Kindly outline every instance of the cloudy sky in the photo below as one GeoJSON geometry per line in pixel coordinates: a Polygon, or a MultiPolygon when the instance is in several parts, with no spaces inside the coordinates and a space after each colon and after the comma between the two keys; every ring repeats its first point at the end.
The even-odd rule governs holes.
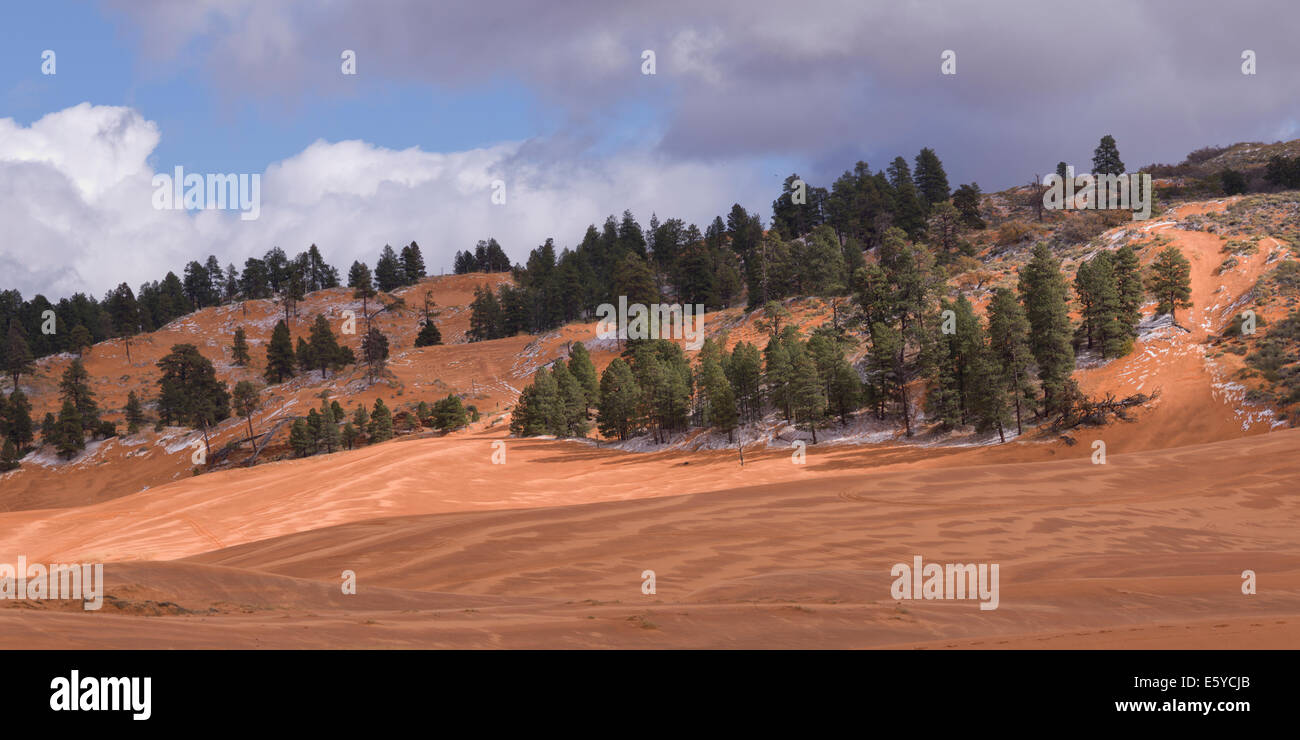
{"type": "Polygon", "coordinates": [[[644,225],[651,213],[705,224],[736,201],[770,218],[770,204],[790,171],[823,186],[861,158],[876,170],[927,145],[937,150],[953,183],[976,181],[988,192],[1022,182],[1064,160],[1086,166],[1101,134],[1113,133],[1128,167],[1178,160],[1201,145],[1300,138],[1300,47],[1293,36],[1300,12],[1291,0],[1268,2],[993,2],[700,0],[644,3],[280,0],[112,0],[100,3],[51,1],[6,5],[0,32],[0,287],[56,298],[81,289],[99,295],[121,281],[135,286],[210,254],[237,265],[277,244],[292,254],[315,242],[336,265],[373,260],[384,243],[420,242],[431,271],[450,270],[453,252],[494,235],[517,261],[548,237],[572,247],[588,224],[629,207],[644,225]],[[193,173],[261,174],[260,218],[242,221],[236,212],[154,209],[152,177],[180,166],[193,173]],[[939,73],[944,50],[956,52],[956,75],[939,73]],[[1242,75],[1242,52],[1256,52],[1257,74],[1242,75]],[[342,51],[355,51],[356,75],[342,74],[342,51]],[[506,204],[492,204],[493,180],[505,182],[506,204]],[[655,75],[642,74],[644,50],[655,51],[655,75]],[[54,51],[54,74],[43,74],[45,50],[54,51]]]}

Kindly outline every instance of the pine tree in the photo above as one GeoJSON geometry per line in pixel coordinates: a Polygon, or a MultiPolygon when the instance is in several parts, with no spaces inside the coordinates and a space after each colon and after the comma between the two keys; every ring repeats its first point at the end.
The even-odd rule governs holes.
{"type": "Polygon", "coordinates": [[[533,392],[528,399],[526,421],[530,434],[547,434],[563,437],[566,433],[566,412],[555,375],[547,368],[540,368],[534,376],[533,392]]]}
{"type": "Polygon", "coordinates": [[[61,399],[72,403],[76,411],[76,416],[82,424],[82,431],[93,433],[99,428],[99,410],[89,385],[89,376],[80,359],[75,359],[64,372],[59,383],[61,399]]]}
{"type": "Polygon", "coordinates": [[[145,418],[140,400],[133,390],[128,392],[128,396],[125,408],[125,417],[127,424],[127,434],[134,434],[138,432],[141,425],[145,422],[145,418]]]}
{"type": "Polygon", "coordinates": [[[77,410],[75,402],[65,396],[52,437],[57,453],[65,459],[70,459],[85,448],[85,441],[83,421],[77,410]]]}
{"type": "Polygon", "coordinates": [[[998,382],[1008,395],[1014,409],[1017,434],[1023,434],[1022,415],[1022,403],[1034,404],[1035,393],[1030,377],[1032,354],[1030,347],[1030,325],[1020,304],[1011,289],[999,288],[990,302],[988,309],[988,331],[991,360],[995,366],[998,382]]]}
{"type": "Polygon", "coordinates": [[[729,443],[739,418],[734,391],[725,373],[722,360],[723,350],[709,338],[701,349],[698,387],[703,397],[703,420],[705,424],[727,433],[729,443]]]}
{"type": "Polygon", "coordinates": [[[1080,305],[1081,324],[1079,330],[1085,339],[1086,347],[1091,349],[1098,335],[1101,317],[1099,310],[1099,294],[1100,288],[1097,277],[1098,260],[1103,255],[1099,254],[1092,260],[1081,262],[1077,269],[1074,282],[1075,292],[1080,305]]]}
{"type": "Polygon", "coordinates": [[[886,230],[877,251],[878,266],[859,271],[855,278],[855,296],[871,329],[875,387],[874,400],[881,415],[889,399],[897,401],[904,423],[905,434],[910,437],[914,432],[912,422],[912,404],[908,386],[922,368],[923,349],[928,339],[925,330],[925,319],[937,282],[933,267],[933,258],[929,250],[908,241],[903,230],[892,227],[886,230]],[[886,346],[894,354],[891,361],[881,357],[886,346]]]}
{"type": "Polygon", "coordinates": [[[474,297],[470,305],[471,314],[470,319],[470,327],[467,333],[468,341],[483,341],[501,338],[507,335],[504,329],[504,318],[502,308],[496,294],[485,286],[477,286],[474,292],[474,297]]]}
{"type": "Polygon", "coordinates": [[[332,408],[327,401],[323,399],[319,415],[321,427],[321,442],[327,453],[332,453],[341,446],[340,429],[334,416],[332,408]]]}
{"type": "Polygon", "coordinates": [[[308,413],[306,424],[307,437],[311,454],[315,454],[319,452],[323,439],[323,419],[316,409],[311,409],[308,413]]]}
{"type": "Polygon", "coordinates": [[[401,250],[401,262],[406,284],[416,284],[426,275],[426,267],[418,244],[414,240],[401,250]]]}
{"type": "Polygon", "coordinates": [[[317,314],[310,335],[310,358],[315,368],[321,371],[323,380],[327,375],[327,370],[340,368],[352,359],[351,354],[344,347],[340,346],[327,321],[322,314],[317,314]]]}
{"type": "Polygon", "coordinates": [[[250,362],[249,347],[247,343],[245,329],[241,326],[236,328],[234,333],[232,350],[234,363],[239,366],[246,367],[250,362]]]}
{"type": "Polygon", "coordinates": [[[915,158],[915,167],[913,178],[917,193],[924,205],[924,209],[927,213],[935,206],[949,199],[949,187],[947,177],[941,162],[933,150],[929,148],[923,148],[915,158]]]}
{"type": "Polygon", "coordinates": [[[161,420],[174,421],[202,430],[206,448],[209,428],[228,417],[230,412],[230,397],[226,383],[218,380],[212,363],[200,353],[195,344],[174,344],[170,352],[157,362],[160,371],[158,407],[161,420]]]}
{"type": "Polygon", "coordinates": [[[546,434],[545,420],[542,418],[536,402],[537,391],[535,383],[531,383],[523,388],[513,407],[509,426],[509,430],[512,435],[520,437],[535,436],[546,434]]]}
{"type": "Polygon", "coordinates": [[[312,444],[307,423],[301,419],[297,419],[291,424],[289,443],[295,454],[300,457],[307,456],[310,452],[312,448],[312,444]]]}
{"type": "Polygon", "coordinates": [[[1114,268],[1114,258],[1111,252],[1101,252],[1093,259],[1094,267],[1095,308],[1096,328],[1103,358],[1111,358],[1124,356],[1132,350],[1133,342],[1131,326],[1124,321],[1124,312],[1114,268]]]}
{"type": "Polygon", "coordinates": [[[971,305],[963,295],[952,302],[940,301],[940,313],[952,311],[951,332],[946,331],[947,321],[934,321],[934,329],[923,349],[923,361],[932,386],[926,400],[929,414],[940,421],[946,430],[968,423],[973,404],[976,363],[984,345],[984,334],[971,305]]]}
{"type": "Polygon", "coordinates": [[[924,211],[925,207],[916,191],[909,168],[905,159],[900,156],[895,159],[888,169],[888,182],[890,186],[894,203],[894,225],[903,230],[910,238],[917,238],[925,229],[924,211]]]}
{"type": "Polygon", "coordinates": [[[3,402],[4,412],[4,434],[8,439],[12,440],[19,451],[25,450],[34,440],[35,430],[31,415],[32,406],[21,389],[17,389],[10,396],[7,402],[3,402]]]}
{"type": "Polygon", "coordinates": [[[1141,319],[1140,309],[1144,298],[1144,292],[1138,256],[1132,247],[1126,244],[1114,252],[1114,270],[1120,301],[1120,318],[1134,338],[1137,334],[1137,327],[1141,319]]]}
{"type": "Polygon", "coordinates": [[[977,432],[982,433],[992,430],[998,431],[1000,442],[1006,443],[1006,435],[1005,431],[1011,420],[1010,407],[1014,392],[1005,384],[996,354],[990,345],[981,345],[969,364],[969,376],[972,384],[971,401],[971,414],[977,432]]]}
{"type": "Polygon", "coordinates": [[[267,348],[267,355],[265,377],[269,383],[279,383],[286,379],[294,376],[296,360],[288,326],[285,321],[279,321],[273,330],[271,338],[267,348]]]}
{"type": "Polygon", "coordinates": [[[393,435],[393,423],[391,413],[381,399],[376,399],[369,421],[368,432],[371,441],[377,443],[391,439],[393,435]]]}
{"type": "Polygon", "coordinates": [[[0,472],[15,470],[20,467],[20,463],[21,455],[11,439],[5,438],[2,449],[0,449],[0,472]]]}
{"type": "Polygon", "coordinates": [[[306,374],[311,372],[315,366],[315,356],[310,345],[305,338],[299,336],[296,341],[296,345],[294,354],[295,358],[295,364],[299,372],[306,374]]]}
{"type": "Polygon", "coordinates": [[[352,418],[352,423],[355,427],[357,435],[358,442],[364,441],[364,436],[369,428],[369,424],[370,416],[364,404],[359,404],[352,418]]]}
{"type": "Polygon", "coordinates": [[[764,350],[764,366],[763,381],[769,402],[782,411],[784,417],[788,422],[792,417],[793,398],[791,394],[791,386],[793,366],[785,345],[778,337],[772,335],[764,350]]]}
{"type": "Polygon", "coordinates": [[[469,416],[459,397],[450,393],[446,398],[440,400],[435,403],[432,410],[432,419],[434,427],[445,433],[464,427],[469,423],[469,416]]]}
{"type": "Polygon", "coordinates": [[[842,294],[847,290],[848,278],[843,251],[839,244],[831,227],[822,225],[815,228],[806,237],[798,255],[799,281],[800,292],[807,295],[829,296],[842,294]]]}
{"type": "Polygon", "coordinates": [[[805,422],[811,431],[813,444],[817,442],[816,433],[817,423],[825,413],[827,402],[823,385],[812,357],[806,352],[801,354],[794,365],[790,394],[795,420],[805,422]]]}
{"type": "Polygon", "coordinates": [[[581,342],[575,342],[569,349],[568,370],[578,382],[585,394],[587,408],[595,407],[599,402],[600,394],[598,377],[594,365],[586,348],[581,342]]]}
{"type": "Polygon", "coordinates": [[[121,283],[108,296],[104,307],[107,313],[112,329],[112,336],[117,337],[123,340],[128,363],[130,362],[130,339],[140,332],[140,309],[134,293],[126,283],[121,283]]]}
{"type": "Polygon", "coordinates": [[[421,328],[415,339],[414,346],[421,347],[441,345],[442,341],[441,333],[435,323],[430,319],[426,319],[421,322],[421,328]]]}
{"type": "Polygon", "coordinates": [[[557,362],[553,367],[552,374],[556,382],[558,401],[562,411],[562,427],[561,436],[576,437],[585,437],[589,427],[587,421],[588,411],[586,391],[581,384],[563,363],[557,362]]]}
{"type": "Polygon", "coordinates": [[[1157,301],[1156,314],[1169,314],[1176,320],[1175,313],[1178,308],[1189,308],[1193,305],[1191,299],[1190,272],[1190,264],[1177,247],[1169,246],[1160,252],[1152,264],[1148,285],[1148,290],[1157,301]]]}
{"type": "Polygon", "coordinates": [[[659,296],[653,273],[645,260],[636,254],[628,253],[614,270],[613,287],[615,295],[626,296],[629,304],[638,303],[648,306],[658,302],[659,296]]]}
{"type": "Polygon", "coordinates": [[[296,319],[298,303],[305,298],[306,287],[305,279],[300,270],[291,267],[286,277],[281,284],[281,288],[278,299],[285,309],[285,320],[287,324],[291,313],[296,319]]]}
{"type": "Polygon", "coordinates": [[[349,287],[353,287],[353,298],[363,300],[363,317],[369,330],[371,317],[368,309],[368,301],[376,296],[377,292],[373,283],[370,269],[363,263],[354,261],[349,272],[349,287]]]}
{"type": "Polygon", "coordinates": [[[947,201],[938,203],[931,207],[928,222],[928,240],[937,252],[937,262],[948,265],[962,255],[970,256],[975,253],[974,247],[961,236],[962,216],[953,204],[947,201]]]}
{"type": "Polygon", "coordinates": [[[402,264],[394,250],[390,245],[385,245],[376,264],[374,276],[379,291],[390,292],[400,287],[405,283],[406,277],[402,264]]]}
{"type": "Polygon", "coordinates": [[[1036,360],[1038,377],[1043,394],[1043,407],[1046,412],[1057,411],[1075,364],[1066,296],[1066,283],[1060,271],[1060,264],[1045,243],[1040,243],[1034,248],[1031,260],[1020,271],[1018,291],[1031,329],[1030,342],[1031,350],[1036,360]]]}
{"type": "Polygon", "coordinates": [[[343,408],[339,402],[336,400],[331,402],[330,407],[332,418],[335,423],[340,423],[344,421],[346,414],[343,408]]]}
{"type": "Polygon", "coordinates": [[[1111,135],[1107,134],[1101,138],[1100,142],[1094,153],[1092,170],[1094,174],[1120,175],[1124,173],[1125,167],[1120,157],[1115,140],[1111,135]]]}
{"type": "Polygon", "coordinates": [[[22,328],[18,320],[11,319],[8,326],[4,358],[4,371],[9,375],[12,382],[13,389],[17,390],[21,375],[32,372],[34,366],[33,357],[22,328]]]}
{"type": "Polygon", "coordinates": [[[251,416],[258,406],[259,402],[259,393],[251,382],[244,380],[237,383],[233,391],[232,399],[234,411],[246,419],[250,441],[254,436],[253,428],[251,422],[251,416]]]}
{"type": "Polygon", "coordinates": [[[640,417],[639,410],[642,391],[631,369],[622,358],[615,358],[607,366],[600,379],[600,398],[597,417],[597,427],[604,436],[614,436],[621,440],[626,440],[632,432],[640,426],[640,417]]]}
{"type": "Polygon", "coordinates": [[[240,289],[239,273],[234,264],[230,262],[226,269],[223,286],[223,296],[226,302],[233,302],[239,297],[240,289]]]}
{"type": "Polygon", "coordinates": [[[857,373],[845,358],[846,336],[830,327],[825,326],[815,330],[805,347],[816,364],[819,376],[822,380],[828,404],[827,412],[837,415],[843,423],[847,423],[848,416],[862,406],[862,383],[857,373]]]}
{"type": "Polygon", "coordinates": [[[734,393],[742,419],[756,419],[761,412],[762,394],[761,396],[762,357],[757,347],[747,342],[740,342],[734,347],[730,356],[724,363],[724,371],[734,393]]]}
{"type": "Polygon", "coordinates": [[[344,425],[341,431],[340,438],[341,442],[345,448],[351,450],[358,444],[359,434],[356,428],[351,421],[347,421],[344,425]]]}
{"type": "Polygon", "coordinates": [[[368,378],[371,383],[383,372],[389,353],[388,339],[380,332],[378,328],[372,327],[363,338],[362,345],[362,357],[367,367],[368,378]]]}
{"type": "Polygon", "coordinates": [[[79,358],[84,356],[86,350],[92,347],[94,343],[93,337],[90,331],[84,326],[78,323],[71,331],[69,335],[69,348],[73,351],[77,353],[79,358]]]}
{"type": "Polygon", "coordinates": [[[43,418],[40,429],[41,435],[41,441],[43,445],[58,445],[59,427],[57,417],[52,413],[47,412],[43,418]]]}

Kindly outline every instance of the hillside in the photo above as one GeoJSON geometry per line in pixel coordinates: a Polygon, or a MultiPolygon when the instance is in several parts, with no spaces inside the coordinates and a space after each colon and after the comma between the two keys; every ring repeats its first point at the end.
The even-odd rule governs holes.
{"type": "MultiPolygon", "coordinates": [[[[1254,304],[1264,327],[1283,318],[1296,304],[1295,295],[1256,297],[1261,281],[1283,262],[1294,259],[1296,199],[1283,196],[1250,196],[1176,205],[1149,222],[1125,222],[1086,241],[1057,247],[1068,279],[1081,261],[1100,251],[1131,243],[1145,265],[1165,246],[1175,245],[1190,259],[1193,308],[1180,322],[1189,332],[1157,322],[1145,323],[1135,351],[1115,361],[1081,355],[1075,377],[1087,394],[1124,396],[1160,388],[1160,397],[1139,413],[1136,423],[1119,423],[1098,431],[1114,449],[1139,450],[1209,442],[1260,433],[1286,424],[1278,409],[1246,395],[1260,384],[1242,377],[1244,352],[1221,337],[1241,307],[1254,304]]],[[[259,467],[290,456],[287,425],[277,424],[319,406],[321,398],[336,400],[348,411],[381,397],[397,413],[455,392],[484,415],[468,432],[505,437],[510,408],[536,368],[565,355],[571,341],[585,342],[599,371],[618,353],[616,343],[595,339],[595,323],[574,323],[549,333],[468,343],[469,305],[475,287],[509,280],[507,274],[432,277],[392,293],[407,307],[378,315],[374,322],[390,339],[393,349],[386,376],[372,386],[356,365],[323,379],[316,371],[267,388],[252,422],[256,434],[274,428],[274,439],[258,456],[259,467]],[[414,349],[418,310],[429,292],[446,345],[414,349]]],[[[1,475],[0,511],[87,505],[150,489],[196,473],[191,454],[201,445],[202,433],[177,426],[91,443],[87,450],[67,463],[43,447],[27,457],[19,470],[1,475]]],[[[156,392],[157,359],[176,343],[193,343],[214,363],[219,378],[231,385],[245,378],[261,384],[260,371],[271,329],[284,311],[270,299],[205,308],[131,341],[131,362],[120,340],[99,343],[85,353],[84,361],[105,418],[121,423],[128,389],[147,399],[156,392]],[[246,330],[254,362],[250,368],[236,367],[230,355],[234,328],[246,330]]],[[[1035,225],[1018,243],[999,244],[998,227],[988,230],[977,265],[950,278],[953,288],[981,308],[997,287],[1012,287],[1031,238],[1061,239],[1070,234],[1069,221],[1094,214],[1053,214],[1054,220],[1035,225]]],[[[42,359],[23,383],[36,419],[58,408],[57,379],[73,357],[66,354],[42,359]]],[[[362,311],[346,288],[309,293],[290,323],[293,336],[303,336],[317,313],[338,322],[344,310],[362,311]]],[[[245,420],[232,416],[211,434],[216,465],[198,467],[206,475],[245,463],[253,453],[247,441],[221,452],[248,436],[245,420]]],[[[734,308],[708,313],[704,324],[709,337],[764,344],[757,314],[734,308]]],[[[899,434],[893,424],[866,421],[824,431],[826,441],[889,442],[899,434]]],[[[803,297],[786,301],[794,323],[806,331],[831,319],[829,300],[803,297]]],[[[782,445],[809,435],[777,420],[747,430],[749,442],[782,445]]],[[[1029,434],[1019,456],[1051,457],[1062,443],[1044,434],[1029,434]]],[[[914,443],[929,446],[988,442],[965,434],[922,434],[914,443]]],[[[696,433],[673,441],[672,448],[726,447],[725,438],[696,433]]],[[[359,337],[343,335],[340,340],[357,350],[359,337]]],[[[654,449],[639,443],[620,445],[628,449],[654,449]]],[[[1005,193],[988,198],[994,209],[1005,193]]]]}
{"type": "MultiPolygon", "coordinates": [[[[375,319],[393,343],[388,375],[372,386],[355,367],[323,379],[316,372],[267,388],[252,424],[259,433],[330,398],[348,410],[381,397],[398,413],[455,392],[482,411],[481,421],[447,436],[423,429],[359,449],[292,460],[283,426],[252,468],[246,443],[197,472],[190,456],[201,434],[178,426],[100,441],[69,462],[40,449],[0,479],[0,547],[38,561],[107,562],[109,598],[101,613],[45,602],[6,602],[0,612],[6,646],[240,647],[809,647],[828,644],[865,647],[1300,646],[1300,552],[1295,549],[1298,432],[1287,430],[1290,407],[1244,359],[1256,337],[1232,336],[1235,315],[1253,306],[1265,331],[1296,308],[1295,286],[1276,283],[1280,264],[1295,263],[1295,193],[1172,204],[1150,222],[1124,222],[1076,243],[1061,241],[1075,215],[1056,215],[1010,243],[994,228],[981,235],[977,262],[953,273],[948,283],[981,310],[997,287],[1011,287],[1034,237],[1054,240],[1068,279],[1092,253],[1130,243],[1145,266],[1167,245],[1177,246],[1191,263],[1192,306],[1174,326],[1147,306],[1134,351],[1111,361],[1083,352],[1073,377],[1089,395],[1160,392],[1128,420],[1059,434],[1035,427],[1005,444],[965,428],[943,433],[922,417],[917,437],[861,412],[848,426],[829,425],[802,465],[791,464],[791,442],[809,435],[773,415],[747,429],[744,466],[723,434],[697,430],[662,444],[510,438],[510,410],[535,370],[584,341],[599,371],[619,354],[616,343],[595,339],[595,323],[575,323],[547,333],[468,343],[469,305],[476,286],[510,279],[501,273],[433,277],[395,292],[408,306],[375,319]],[[985,613],[963,604],[921,609],[887,599],[889,563],[922,551],[929,557],[992,559],[1004,565],[1003,608],[985,613]],[[416,310],[430,290],[445,345],[415,349],[416,310]],[[1230,598],[1246,568],[1268,573],[1269,591],[1251,600],[1230,598]],[[343,597],[336,586],[343,569],[359,573],[361,596],[343,597]],[[646,568],[658,572],[658,594],[643,596],[637,576],[646,568]],[[1108,464],[1091,465],[1092,439],[1108,445],[1108,464]],[[505,464],[492,460],[504,440],[505,464]]],[[[106,418],[120,421],[127,390],[149,395],[161,355],[177,342],[195,343],[225,382],[257,378],[269,332],[284,310],[272,301],[250,301],[202,310],[132,342],[130,363],[119,341],[96,344],[84,358],[106,418]],[[234,367],[229,346],[237,325],[248,331],[254,366],[234,367]]],[[[765,341],[758,314],[732,308],[707,314],[706,333],[728,343],[765,341]]],[[[38,417],[56,408],[57,379],[72,357],[45,357],[23,385],[38,417]]],[[[310,293],[291,325],[295,338],[315,317],[360,309],[346,289],[310,293]]],[[[829,299],[786,300],[791,322],[806,331],[831,319],[829,299]]],[[[213,450],[246,437],[246,421],[232,417],[214,430],[213,450]]]]}

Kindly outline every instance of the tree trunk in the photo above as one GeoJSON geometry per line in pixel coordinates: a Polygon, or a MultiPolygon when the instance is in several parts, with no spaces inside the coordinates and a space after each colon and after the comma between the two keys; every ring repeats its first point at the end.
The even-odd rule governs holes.
{"type": "Polygon", "coordinates": [[[208,436],[208,426],[206,420],[203,420],[202,427],[205,449],[205,465],[208,465],[211,457],[210,443],[208,436]]]}

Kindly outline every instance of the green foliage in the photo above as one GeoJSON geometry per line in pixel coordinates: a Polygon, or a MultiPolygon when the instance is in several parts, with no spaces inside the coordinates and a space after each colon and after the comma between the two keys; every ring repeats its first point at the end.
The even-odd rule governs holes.
{"type": "Polygon", "coordinates": [[[0,449],[0,472],[4,472],[14,470],[20,467],[21,456],[17,448],[12,439],[5,438],[2,449],[0,449]]]}
{"type": "Polygon", "coordinates": [[[1243,173],[1234,169],[1228,168],[1223,170],[1218,174],[1224,194],[1229,196],[1242,194],[1246,193],[1248,189],[1246,179],[1243,173]]]}
{"type": "Polygon", "coordinates": [[[61,409],[56,423],[49,438],[54,445],[57,453],[65,459],[70,459],[85,448],[85,434],[82,419],[73,400],[69,398],[65,398],[62,403],[61,409]]]}
{"type": "Polygon", "coordinates": [[[1117,258],[1113,253],[1102,251],[1089,260],[1080,264],[1075,279],[1075,291],[1080,303],[1082,320],[1078,332],[1089,348],[1098,347],[1103,357],[1119,357],[1129,353],[1133,345],[1134,326],[1125,320],[1130,318],[1121,299],[1120,285],[1115,268],[1117,258]]]}
{"type": "Polygon", "coordinates": [[[12,441],[18,451],[25,450],[34,440],[35,431],[31,413],[32,407],[26,396],[20,388],[11,393],[7,400],[0,394],[0,434],[6,439],[12,441]]]}
{"type": "Polygon", "coordinates": [[[420,330],[415,339],[414,346],[419,347],[434,346],[442,344],[442,336],[437,326],[432,320],[426,319],[421,322],[420,330]]]}
{"type": "Polygon", "coordinates": [[[236,328],[234,333],[232,350],[234,363],[239,366],[243,367],[248,365],[251,360],[249,353],[249,349],[244,328],[241,326],[236,328]]]}
{"type": "Polygon", "coordinates": [[[1092,170],[1093,174],[1108,174],[1117,175],[1125,173],[1125,166],[1121,160],[1115,140],[1111,135],[1108,134],[1102,137],[1098,146],[1094,152],[1092,170]]]}
{"type": "Polygon", "coordinates": [[[615,358],[607,366],[600,379],[600,402],[598,407],[597,422],[598,429],[605,436],[625,440],[640,426],[640,408],[642,391],[636,378],[628,364],[621,358],[615,358]]]}
{"type": "Polygon", "coordinates": [[[230,397],[226,384],[218,380],[212,363],[203,356],[193,344],[174,344],[169,353],[159,360],[157,365],[162,374],[158,381],[159,388],[158,407],[160,418],[165,423],[178,423],[205,429],[227,418],[230,412],[230,397]]]}
{"type": "Polygon", "coordinates": [[[1067,286],[1060,269],[1060,264],[1045,243],[1040,243],[1034,248],[1030,262],[1020,270],[1018,291],[1031,329],[1030,347],[1037,364],[1037,375],[1043,394],[1043,410],[1049,412],[1059,411],[1065,401],[1064,392],[1075,364],[1067,302],[1067,286]]]}
{"type": "Polygon", "coordinates": [[[757,347],[747,342],[740,342],[733,349],[729,357],[724,360],[723,370],[735,396],[738,411],[742,421],[757,419],[761,411],[762,399],[761,389],[762,367],[762,357],[757,347]]]}
{"type": "Polygon", "coordinates": [[[336,370],[356,360],[350,348],[339,344],[326,319],[322,314],[317,314],[310,333],[310,339],[305,348],[305,357],[299,358],[306,361],[305,369],[319,369],[325,379],[328,370],[336,370]]]}
{"type": "Polygon", "coordinates": [[[432,409],[432,419],[434,427],[443,432],[447,432],[464,427],[469,423],[469,416],[459,397],[450,393],[446,398],[436,401],[432,409]]]}
{"type": "Polygon", "coordinates": [[[962,223],[967,229],[983,230],[987,225],[980,215],[981,192],[977,183],[973,183],[960,185],[953,195],[952,200],[953,205],[960,214],[962,223]]]}
{"type": "Polygon", "coordinates": [[[394,435],[392,414],[381,398],[376,400],[371,412],[367,429],[370,441],[377,443],[391,439],[394,435]]]}
{"type": "Polygon", "coordinates": [[[936,206],[947,201],[949,197],[949,189],[947,177],[941,162],[933,150],[929,148],[923,148],[915,158],[915,168],[913,177],[917,193],[928,213],[936,206]]]}
{"type": "Polygon", "coordinates": [[[297,362],[287,323],[279,320],[273,330],[267,350],[267,357],[265,374],[266,380],[270,383],[279,383],[294,375],[297,362]]]}
{"type": "Polygon", "coordinates": [[[62,375],[59,386],[61,400],[73,402],[76,412],[76,417],[81,423],[83,432],[96,433],[99,422],[99,410],[89,385],[89,376],[81,360],[75,358],[62,375]]]}
{"type": "Polygon", "coordinates": [[[1177,247],[1169,246],[1160,252],[1151,266],[1147,286],[1149,292],[1157,301],[1156,314],[1168,313],[1173,316],[1177,308],[1191,308],[1190,264],[1177,247]]]}
{"type": "Polygon", "coordinates": [[[367,368],[368,379],[372,382],[384,371],[389,355],[389,346],[387,337],[376,327],[371,327],[363,338],[361,347],[362,351],[362,359],[367,368]]]}
{"type": "Polygon", "coordinates": [[[310,454],[313,449],[313,444],[309,434],[307,423],[301,419],[297,419],[291,424],[289,442],[296,456],[302,457],[310,454]]]}
{"type": "Polygon", "coordinates": [[[1033,358],[1030,340],[1030,325],[1021,305],[1012,291],[1005,288],[998,288],[988,307],[988,329],[990,356],[996,380],[1008,396],[1014,411],[1018,434],[1023,432],[1022,405],[1032,408],[1035,402],[1036,394],[1031,375],[1033,358]]]}

